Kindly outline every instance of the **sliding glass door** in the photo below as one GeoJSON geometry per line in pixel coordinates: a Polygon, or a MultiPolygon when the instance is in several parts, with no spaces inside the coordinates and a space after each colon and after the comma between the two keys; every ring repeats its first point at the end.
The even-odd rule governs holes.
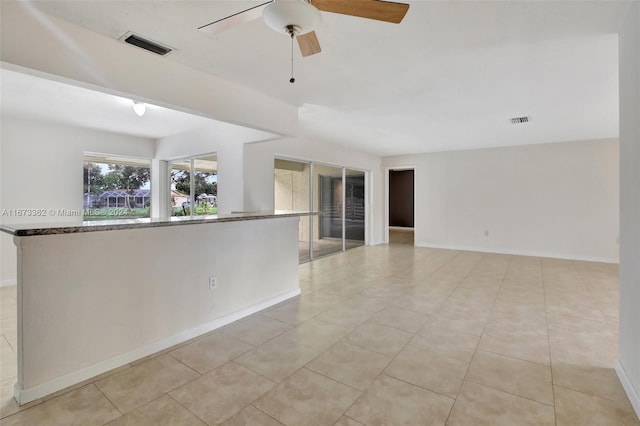
{"type": "Polygon", "coordinates": [[[365,188],[365,173],[361,171],[346,169],[345,174],[345,239],[346,249],[361,246],[365,244],[365,216],[366,210],[365,197],[366,193],[365,188]]]}
{"type": "Polygon", "coordinates": [[[344,250],[343,201],[343,169],[331,166],[319,165],[314,164],[313,171],[313,185],[314,189],[313,206],[313,210],[321,213],[315,221],[313,232],[313,254],[315,258],[324,256],[344,250]]]}
{"type": "MultiPolygon", "coordinates": [[[[310,176],[311,164],[309,163],[286,160],[276,159],[274,166],[275,171],[274,176],[274,210],[295,211],[310,211],[310,189],[310,176]]],[[[299,224],[299,260],[301,263],[311,260],[310,232],[311,220],[308,216],[301,216],[299,224]]]]}
{"type": "Polygon", "coordinates": [[[311,217],[301,217],[299,229],[299,259],[301,263],[365,244],[365,227],[366,207],[365,172],[327,165],[292,160],[276,159],[274,166],[274,206],[276,210],[297,211],[314,211],[320,213],[311,217]]]}

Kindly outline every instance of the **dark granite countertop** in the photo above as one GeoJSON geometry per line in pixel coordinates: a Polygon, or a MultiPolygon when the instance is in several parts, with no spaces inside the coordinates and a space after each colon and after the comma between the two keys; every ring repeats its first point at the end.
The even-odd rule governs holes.
{"type": "Polygon", "coordinates": [[[103,221],[85,221],[77,223],[71,222],[62,223],[0,224],[0,231],[19,237],[64,234],[91,232],[149,228],[225,222],[246,221],[314,215],[320,214],[316,212],[268,211],[257,211],[255,212],[234,212],[230,214],[186,217],[156,218],[115,220],[103,221]]]}

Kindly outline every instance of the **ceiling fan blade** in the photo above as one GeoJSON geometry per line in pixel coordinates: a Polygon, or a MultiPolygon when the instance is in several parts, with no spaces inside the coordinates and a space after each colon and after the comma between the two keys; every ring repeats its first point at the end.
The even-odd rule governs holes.
{"type": "Polygon", "coordinates": [[[304,57],[319,53],[321,52],[321,50],[318,39],[314,30],[310,32],[302,35],[297,36],[296,38],[301,51],[303,57],[304,57]]]}
{"type": "Polygon", "coordinates": [[[312,0],[311,4],[319,10],[329,12],[359,17],[383,21],[393,23],[400,23],[406,14],[409,8],[409,4],[399,3],[377,0],[312,0]]]}
{"type": "Polygon", "coordinates": [[[212,22],[197,28],[201,31],[211,35],[217,34],[243,23],[259,18],[262,14],[262,10],[274,0],[270,0],[250,8],[212,22]]]}

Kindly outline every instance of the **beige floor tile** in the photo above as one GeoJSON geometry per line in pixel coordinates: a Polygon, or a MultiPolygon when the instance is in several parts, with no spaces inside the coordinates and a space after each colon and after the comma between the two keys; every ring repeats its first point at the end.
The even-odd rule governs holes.
{"type": "Polygon", "coordinates": [[[15,333],[17,333],[17,316],[13,318],[4,319],[0,320],[0,334],[15,333]]]}
{"type": "Polygon", "coordinates": [[[393,307],[423,314],[432,314],[438,311],[446,299],[447,295],[435,294],[421,294],[409,293],[395,298],[389,302],[389,305],[393,307]]]}
{"type": "Polygon", "coordinates": [[[628,400],[618,401],[602,398],[563,388],[564,387],[554,386],[557,426],[609,425],[639,426],[640,422],[636,416],[631,405],[628,400]]]}
{"type": "Polygon", "coordinates": [[[357,389],[362,390],[367,388],[392,360],[391,358],[345,342],[338,342],[333,346],[309,363],[306,367],[312,370],[328,377],[357,389]]]}
{"type": "Polygon", "coordinates": [[[544,365],[483,351],[478,351],[471,364],[465,380],[490,387],[553,406],[553,393],[551,368],[544,365]]]}
{"type": "Polygon", "coordinates": [[[173,357],[200,373],[203,374],[253,349],[255,347],[223,333],[216,333],[187,345],[169,353],[173,357]]]}
{"type": "Polygon", "coordinates": [[[362,310],[369,311],[373,313],[378,312],[385,308],[389,303],[389,298],[383,297],[379,297],[363,294],[361,293],[342,303],[337,306],[338,307],[357,310],[362,310]]]}
{"type": "Polygon", "coordinates": [[[477,384],[465,381],[456,401],[448,421],[447,426],[534,426],[555,426],[554,410],[552,406],[547,405],[477,384]]]}
{"type": "Polygon", "coordinates": [[[367,310],[359,310],[342,307],[336,307],[336,308],[326,311],[318,315],[315,319],[345,328],[349,330],[352,330],[367,321],[374,313],[367,310]]]}
{"type": "Polygon", "coordinates": [[[542,286],[531,287],[511,286],[503,285],[500,290],[497,296],[501,299],[533,304],[545,302],[545,293],[542,286]]]}
{"type": "Polygon", "coordinates": [[[433,326],[428,323],[426,323],[411,340],[409,345],[418,347],[453,358],[463,361],[470,362],[476,350],[479,340],[479,336],[468,334],[433,326]]]}
{"type": "Polygon", "coordinates": [[[374,285],[369,287],[361,293],[363,295],[367,297],[378,298],[385,301],[385,302],[400,296],[404,294],[411,285],[407,283],[399,284],[388,284],[384,284],[374,285]]]}
{"type": "Polygon", "coordinates": [[[253,405],[286,425],[334,425],[342,415],[360,395],[359,391],[304,368],[294,374],[256,401],[253,405]]]}
{"type": "Polygon", "coordinates": [[[472,289],[463,289],[468,295],[468,297],[454,297],[453,293],[446,299],[439,313],[450,316],[454,315],[467,314],[471,313],[484,316],[487,316],[495,300],[494,297],[486,297],[473,296],[479,291],[472,289]]]}
{"type": "Polygon", "coordinates": [[[199,419],[166,394],[109,423],[108,426],[206,426],[206,423],[199,419]]]}
{"type": "Polygon", "coordinates": [[[293,340],[303,345],[319,351],[323,351],[335,343],[347,334],[349,330],[345,328],[322,321],[318,320],[314,318],[284,333],[283,337],[293,340]]]}
{"type": "Polygon", "coordinates": [[[528,334],[534,332],[543,334],[547,334],[547,323],[546,314],[543,312],[536,313],[526,312],[508,312],[492,311],[487,322],[487,327],[502,329],[515,332],[520,332],[528,334]]]}
{"type": "Polygon", "coordinates": [[[467,370],[469,363],[464,361],[444,356],[424,349],[411,346],[407,346],[401,351],[384,371],[385,374],[404,381],[453,398],[457,395],[467,370]]]}
{"type": "Polygon", "coordinates": [[[12,379],[5,380],[0,383],[0,419],[34,406],[42,402],[40,399],[37,400],[25,405],[19,406],[15,400],[14,395],[14,386],[17,380],[12,378],[12,379]]]}
{"type": "Polygon", "coordinates": [[[497,293],[500,288],[503,274],[500,273],[496,273],[492,275],[484,275],[470,276],[466,277],[459,287],[462,288],[481,289],[485,289],[489,291],[494,291],[497,295],[497,293]]]}
{"type": "Polygon", "coordinates": [[[488,314],[485,316],[476,317],[472,314],[458,314],[456,315],[446,314],[439,313],[431,316],[429,320],[430,324],[437,327],[448,329],[459,332],[480,336],[482,333],[486,324],[488,314]]]}
{"type": "Polygon", "coordinates": [[[16,298],[17,296],[17,287],[16,285],[12,285],[10,286],[6,286],[0,287],[0,301],[3,300],[11,298],[16,298]]]}
{"type": "Polygon", "coordinates": [[[319,354],[319,352],[283,336],[279,336],[269,341],[255,349],[239,357],[235,361],[273,380],[279,382],[295,372],[314,358],[319,354]]]}
{"type": "Polygon", "coordinates": [[[287,323],[262,315],[256,315],[247,320],[239,321],[225,328],[223,332],[252,345],[257,346],[279,335],[292,328],[293,326],[287,323]]]}
{"type": "Polygon", "coordinates": [[[366,322],[347,335],[343,340],[354,345],[362,347],[387,356],[394,356],[405,346],[412,336],[411,333],[401,330],[369,322],[366,322]]]}
{"type": "Polygon", "coordinates": [[[571,303],[551,304],[547,301],[547,311],[551,314],[574,316],[585,319],[589,319],[597,321],[603,321],[604,319],[599,309],[594,305],[581,304],[571,303]]]}
{"type": "Polygon", "coordinates": [[[346,413],[348,417],[367,425],[392,425],[397,426],[436,425],[444,425],[451,409],[454,400],[444,396],[390,377],[383,374],[371,385],[346,413]]]}
{"type": "Polygon", "coordinates": [[[551,358],[554,364],[562,363],[572,365],[576,365],[593,368],[610,369],[614,368],[617,357],[617,350],[612,350],[607,352],[603,351],[597,351],[593,350],[587,351],[581,351],[577,350],[573,351],[558,350],[552,346],[551,351],[551,358]]]}
{"type": "Polygon", "coordinates": [[[266,392],[273,388],[276,383],[234,362],[229,362],[173,391],[168,394],[190,411],[209,424],[218,424],[230,418],[266,392]]]}
{"type": "Polygon", "coordinates": [[[128,364],[132,366],[136,366],[144,363],[160,356],[166,355],[182,347],[187,346],[196,341],[220,332],[216,329],[215,331],[207,333],[172,346],[155,353],[149,355],[139,359],[133,361],[128,364]]]}
{"type": "Polygon", "coordinates": [[[279,422],[251,405],[249,405],[232,417],[220,424],[224,426],[282,426],[282,423],[279,422]]]}
{"type": "Polygon", "coordinates": [[[48,395],[44,396],[41,400],[46,401],[58,397],[67,393],[78,389],[87,385],[98,381],[102,379],[118,373],[132,367],[129,363],[124,365],[108,371],[97,376],[87,379],[48,395]]]}
{"type": "Polygon", "coordinates": [[[616,400],[623,400],[627,398],[623,388],[614,369],[594,366],[572,364],[559,361],[552,353],[552,364],[553,384],[559,386],[591,395],[616,400]]]}
{"type": "Polygon", "coordinates": [[[6,339],[10,346],[13,351],[17,353],[17,329],[13,330],[8,330],[1,335],[6,339]]]}
{"type": "Polygon", "coordinates": [[[498,297],[492,307],[492,312],[498,312],[520,314],[538,314],[542,316],[546,315],[546,307],[544,302],[521,302],[510,300],[502,299],[498,297]]]}
{"type": "Polygon", "coordinates": [[[2,426],[47,425],[45,426],[101,426],[122,415],[113,405],[94,385],[90,384],[79,389],[2,419],[2,426]]]}
{"type": "Polygon", "coordinates": [[[122,413],[126,413],[184,384],[199,376],[196,372],[175,359],[167,355],[163,355],[98,381],[94,383],[122,413]]]}
{"type": "Polygon", "coordinates": [[[17,304],[16,299],[12,297],[1,299],[0,304],[0,320],[4,321],[5,320],[12,320],[17,318],[17,304]]]}
{"type": "Polygon", "coordinates": [[[298,325],[312,318],[326,309],[317,306],[301,304],[299,300],[292,300],[276,307],[267,310],[263,312],[263,315],[293,325],[298,325]]]}
{"type": "Polygon", "coordinates": [[[550,365],[550,356],[549,341],[546,333],[534,332],[530,334],[509,330],[487,327],[478,345],[478,349],[509,356],[546,365],[550,365]]]}
{"type": "Polygon", "coordinates": [[[465,300],[474,302],[483,307],[490,306],[492,305],[498,293],[499,289],[495,287],[465,287],[463,281],[450,296],[453,299],[465,300]]]}
{"type": "Polygon", "coordinates": [[[11,346],[4,336],[0,336],[0,381],[4,381],[13,378],[17,377],[17,353],[11,346]]]}
{"type": "Polygon", "coordinates": [[[348,417],[344,416],[339,419],[339,421],[334,425],[337,426],[365,426],[360,423],[348,417]]]}
{"type": "Polygon", "coordinates": [[[341,303],[343,301],[343,297],[329,292],[322,291],[318,291],[301,295],[299,300],[304,306],[304,304],[321,307],[328,307],[337,303],[341,303]]]}
{"type": "Polygon", "coordinates": [[[427,319],[428,317],[422,314],[408,310],[400,309],[393,307],[386,307],[386,308],[372,316],[369,320],[371,322],[399,329],[414,333],[420,329],[427,319]]]}
{"type": "Polygon", "coordinates": [[[560,362],[564,362],[569,364],[590,366],[608,368],[613,368],[617,357],[617,337],[612,333],[606,331],[602,332],[571,332],[570,330],[557,328],[549,330],[549,336],[551,348],[551,353],[554,359],[560,362]]]}

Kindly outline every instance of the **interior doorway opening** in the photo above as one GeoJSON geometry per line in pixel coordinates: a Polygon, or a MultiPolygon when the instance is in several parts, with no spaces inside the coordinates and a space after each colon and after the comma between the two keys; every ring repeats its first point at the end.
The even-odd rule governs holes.
{"type": "Polygon", "coordinates": [[[388,173],[388,240],[389,244],[403,244],[414,245],[415,241],[415,173],[413,168],[404,168],[400,169],[390,169],[388,173]]]}

